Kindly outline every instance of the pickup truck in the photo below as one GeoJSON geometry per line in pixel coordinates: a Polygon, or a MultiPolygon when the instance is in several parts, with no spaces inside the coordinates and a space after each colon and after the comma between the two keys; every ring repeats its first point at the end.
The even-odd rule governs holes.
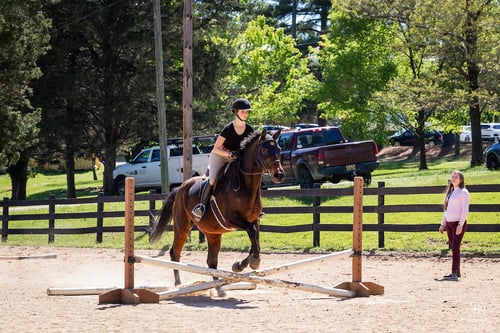
{"type": "MultiPolygon", "coordinates": [[[[160,146],[142,149],[129,163],[122,164],[113,170],[113,191],[115,195],[124,195],[125,187],[125,177],[134,177],[135,190],[136,192],[154,189],[161,189],[160,146]]],[[[170,188],[171,189],[181,184],[183,180],[183,150],[181,144],[167,144],[168,173],[170,188]]],[[[209,153],[204,153],[199,146],[193,144],[192,163],[192,170],[193,176],[203,175],[208,167],[209,153]]]]}
{"type": "MultiPolygon", "coordinates": [[[[327,181],[337,183],[344,179],[352,181],[355,176],[363,176],[365,184],[371,184],[371,173],[380,165],[377,159],[378,149],[374,141],[347,142],[339,127],[332,126],[326,127],[315,127],[281,132],[278,142],[281,148],[281,163],[285,171],[285,180],[282,184],[291,185],[298,185],[302,188],[312,188],[314,183],[323,183],[327,181]]],[[[264,175],[262,183],[264,188],[271,187],[272,183],[269,176],[264,175]]]]}

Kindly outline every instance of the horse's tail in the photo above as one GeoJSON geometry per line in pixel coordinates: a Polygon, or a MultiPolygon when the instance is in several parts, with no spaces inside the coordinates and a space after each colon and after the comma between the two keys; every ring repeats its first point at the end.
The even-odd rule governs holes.
{"type": "Polygon", "coordinates": [[[165,201],[162,207],[160,215],[156,220],[150,237],[150,243],[154,243],[158,241],[161,237],[163,233],[167,231],[167,227],[172,219],[172,212],[173,206],[178,189],[176,188],[170,192],[165,201]]]}

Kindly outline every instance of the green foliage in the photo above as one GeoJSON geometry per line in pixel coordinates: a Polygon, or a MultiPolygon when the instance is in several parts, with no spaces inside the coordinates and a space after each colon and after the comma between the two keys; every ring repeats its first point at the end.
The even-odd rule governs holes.
{"type": "Polygon", "coordinates": [[[245,95],[251,100],[253,110],[251,121],[255,123],[275,123],[296,122],[304,99],[310,96],[315,86],[315,80],[307,65],[307,60],[303,58],[299,50],[295,48],[294,40],[290,36],[286,36],[282,29],[275,29],[267,24],[265,18],[261,16],[255,21],[250,22],[247,29],[234,40],[233,47],[236,50],[229,76],[226,80],[231,84],[233,95],[245,95]]]}
{"type": "Polygon", "coordinates": [[[374,139],[382,143],[385,137],[386,121],[383,110],[377,110],[371,103],[374,93],[385,89],[386,84],[395,74],[396,67],[387,46],[392,43],[392,36],[390,28],[383,23],[368,19],[354,17],[347,12],[335,9],[330,13],[331,25],[329,32],[320,44],[321,48],[316,50],[322,81],[314,99],[318,102],[318,107],[322,112],[322,118],[330,119],[335,123],[342,124],[343,133],[347,136],[362,139],[374,139]]]}
{"type": "Polygon", "coordinates": [[[31,93],[30,82],[40,76],[41,72],[36,63],[38,58],[47,51],[49,38],[48,31],[51,22],[40,13],[41,1],[22,2],[10,0],[0,1],[0,129],[0,169],[16,164],[22,152],[35,145],[38,132],[37,126],[40,119],[40,111],[33,108],[30,104],[28,98],[31,93]]]}
{"type": "MultiPolygon", "coordinates": [[[[398,67],[398,75],[391,81],[386,90],[379,91],[374,101],[379,105],[379,110],[386,110],[390,122],[406,128],[416,129],[417,134],[422,133],[425,127],[431,124],[437,124],[442,128],[454,130],[464,122],[471,124],[473,140],[472,165],[482,165],[482,148],[480,144],[480,131],[479,124],[482,119],[491,119],[495,117],[493,111],[498,105],[498,77],[499,73],[498,60],[498,24],[494,23],[499,13],[498,1],[440,1],[422,0],[410,2],[402,1],[365,0],[363,1],[337,1],[335,7],[344,10],[353,16],[376,21],[393,27],[393,43],[387,45],[394,60],[398,67]],[[464,118],[464,110],[468,111],[468,115],[464,118]]],[[[424,156],[423,139],[420,143],[422,156],[424,156]]],[[[421,162],[421,168],[425,168],[425,156],[421,162]]]]}

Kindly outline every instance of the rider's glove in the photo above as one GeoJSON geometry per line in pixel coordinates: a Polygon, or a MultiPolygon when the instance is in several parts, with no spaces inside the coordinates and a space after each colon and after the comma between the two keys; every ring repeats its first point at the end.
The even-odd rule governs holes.
{"type": "Polygon", "coordinates": [[[238,158],[239,154],[239,152],[237,151],[231,151],[229,155],[229,156],[231,159],[235,159],[238,158]]]}

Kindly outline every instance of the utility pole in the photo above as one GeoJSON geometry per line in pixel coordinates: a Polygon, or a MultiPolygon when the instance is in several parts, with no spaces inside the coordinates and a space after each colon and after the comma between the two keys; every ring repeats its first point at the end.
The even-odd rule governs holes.
{"type": "Polygon", "coordinates": [[[193,71],[192,66],[192,0],[184,0],[183,19],[183,34],[184,38],[183,59],[184,68],[183,71],[183,145],[183,180],[186,180],[192,176],[192,110],[193,98],[192,75],[193,71]]]}
{"type": "Polygon", "coordinates": [[[162,193],[168,193],[170,189],[169,186],[168,165],[167,152],[167,142],[166,119],[165,105],[164,86],[163,58],[162,45],[161,19],[160,0],[153,0],[154,12],[154,24],[155,46],[156,81],[156,95],[158,114],[159,137],[160,151],[160,160],[162,187],[162,193]]]}
{"type": "Polygon", "coordinates": [[[297,22],[296,24],[297,10],[297,0],[293,0],[292,3],[292,19],[291,34],[293,39],[296,40],[296,28],[297,22]]]}

